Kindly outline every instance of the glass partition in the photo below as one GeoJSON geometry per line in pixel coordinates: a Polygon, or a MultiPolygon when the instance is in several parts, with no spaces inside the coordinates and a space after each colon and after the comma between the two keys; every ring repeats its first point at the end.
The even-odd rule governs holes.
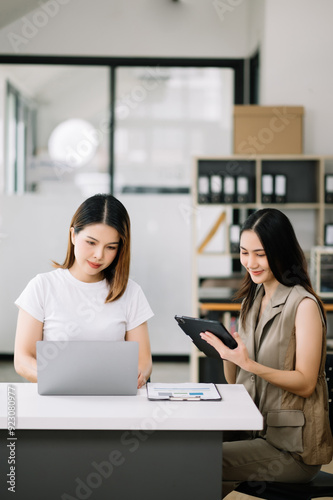
{"type": "Polygon", "coordinates": [[[190,216],[192,204],[190,190],[194,156],[231,154],[232,147],[232,122],[234,71],[226,68],[160,67],[124,67],[96,66],[46,65],[0,65],[0,96],[8,81],[15,91],[7,93],[6,169],[0,159],[0,178],[6,177],[5,197],[0,195],[0,234],[6,235],[2,241],[1,281],[12,283],[10,293],[4,288],[0,297],[1,314],[5,319],[0,352],[11,352],[17,312],[11,305],[30,278],[38,273],[50,270],[50,259],[63,261],[66,246],[69,218],[83,199],[98,192],[109,192],[113,181],[115,194],[129,210],[132,226],[132,245],[131,276],[142,286],[155,314],[150,325],[153,354],[189,354],[190,347],[185,336],[180,335],[174,317],[175,312],[191,315],[191,235],[190,216]],[[35,242],[26,249],[22,260],[22,240],[35,242]],[[13,280],[9,261],[19,263],[13,280]],[[31,113],[26,112],[19,102],[30,103],[31,113]],[[112,93],[115,103],[109,102],[112,93]],[[112,107],[115,111],[114,115],[109,114],[112,107]],[[112,73],[116,78],[109,81],[112,73]]]}
{"type": "Polygon", "coordinates": [[[116,71],[116,94],[115,113],[116,121],[115,144],[115,192],[150,191],[168,189],[174,190],[184,188],[188,190],[191,183],[191,174],[194,156],[231,154],[232,148],[232,117],[234,98],[234,71],[228,68],[122,67],[116,71]]]}
{"type": "Polygon", "coordinates": [[[109,129],[110,85],[108,67],[40,65],[9,65],[1,67],[0,77],[7,81],[6,110],[6,123],[5,192],[9,194],[29,192],[44,193],[78,192],[87,195],[97,191],[109,191],[110,181],[109,129]]]}

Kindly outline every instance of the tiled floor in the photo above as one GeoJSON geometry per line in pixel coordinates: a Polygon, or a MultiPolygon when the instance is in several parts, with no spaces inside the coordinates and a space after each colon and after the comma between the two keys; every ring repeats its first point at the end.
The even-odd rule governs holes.
{"type": "MultiPolygon", "coordinates": [[[[177,362],[173,363],[165,362],[155,362],[153,368],[153,372],[151,378],[152,382],[188,382],[190,379],[189,374],[190,372],[188,363],[181,363],[177,362]]],[[[24,382],[23,378],[16,374],[11,360],[4,360],[0,359],[0,382],[24,382]]],[[[249,496],[239,493],[234,492],[226,496],[227,500],[255,500],[255,497],[249,496]]],[[[323,467],[324,470],[333,474],[333,461],[328,465],[323,467]]],[[[328,497],[321,500],[329,500],[328,497]]]]}

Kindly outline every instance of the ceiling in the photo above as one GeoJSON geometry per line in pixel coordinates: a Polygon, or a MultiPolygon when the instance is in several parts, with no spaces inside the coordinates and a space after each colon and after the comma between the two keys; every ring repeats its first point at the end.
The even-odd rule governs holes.
{"type": "Polygon", "coordinates": [[[16,20],[26,15],[33,10],[40,6],[38,0],[1,0],[0,5],[0,29],[10,24],[16,20]]]}

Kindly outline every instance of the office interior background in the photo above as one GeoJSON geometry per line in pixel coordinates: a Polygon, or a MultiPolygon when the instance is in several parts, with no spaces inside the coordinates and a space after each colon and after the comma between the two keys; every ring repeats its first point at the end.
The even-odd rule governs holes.
{"type": "MultiPolygon", "coordinates": [[[[194,158],[200,156],[220,156],[233,154],[233,104],[290,105],[304,106],[303,154],[332,155],[331,133],[333,72],[331,61],[333,4],[328,0],[181,0],[97,0],[93,3],[86,0],[13,0],[2,2],[0,9],[0,213],[0,354],[11,355],[13,351],[17,312],[14,301],[29,280],[38,273],[52,270],[51,260],[63,261],[70,220],[78,204],[92,194],[111,190],[125,204],[131,217],[133,234],[131,277],[141,285],[155,314],[149,325],[153,356],[157,357],[189,357],[192,345],[174,321],[174,314],[193,315],[191,253],[191,213],[193,209],[191,194],[194,158]],[[68,137],[68,129],[61,134],[59,125],[70,120],[83,120],[88,123],[84,138],[67,147],[66,166],[60,160],[64,136],[68,137]]],[[[305,211],[292,216],[296,231],[307,250],[313,243],[313,235],[309,234],[309,214],[305,211]]],[[[222,274],[229,275],[230,267],[225,260],[222,274]]]]}
{"type": "MultiPolygon", "coordinates": [[[[63,261],[70,220],[77,206],[91,194],[113,190],[129,211],[133,231],[131,277],[141,285],[155,314],[149,325],[153,356],[158,360],[183,359],[183,368],[167,364],[156,375],[158,380],[187,381],[191,344],[174,321],[174,314],[193,315],[193,290],[191,216],[193,205],[191,194],[194,157],[231,155],[233,151],[233,105],[253,103],[272,106],[287,105],[304,106],[303,154],[333,155],[331,135],[333,102],[332,28],[333,4],[330,0],[85,0],[2,0],[0,7],[0,363],[7,367],[13,353],[17,312],[14,301],[32,276],[52,269],[51,260],[63,261]],[[55,151],[64,138],[55,139],[54,131],[61,123],[76,119],[89,122],[79,150],[77,136],[67,156],[66,168],[55,151]]],[[[307,250],[315,243],[309,231],[311,214],[305,211],[291,215],[301,242],[307,250]]],[[[225,259],[221,272],[228,276],[231,267],[225,259]]],[[[0,379],[4,381],[13,375],[12,369],[1,374],[0,379]]],[[[332,471],[332,463],[325,470],[332,471]]]]}

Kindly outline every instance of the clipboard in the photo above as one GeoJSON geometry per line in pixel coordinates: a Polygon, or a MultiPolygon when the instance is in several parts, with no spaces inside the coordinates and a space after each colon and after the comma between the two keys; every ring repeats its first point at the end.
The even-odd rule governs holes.
{"type": "Polygon", "coordinates": [[[218,401],[222,400],[222,397],[214,383],[153,383],[149,382],[146,384],[147,396],[148,400],[155,401],[162,401],[160,400],[169,401],[218,401]]]}

